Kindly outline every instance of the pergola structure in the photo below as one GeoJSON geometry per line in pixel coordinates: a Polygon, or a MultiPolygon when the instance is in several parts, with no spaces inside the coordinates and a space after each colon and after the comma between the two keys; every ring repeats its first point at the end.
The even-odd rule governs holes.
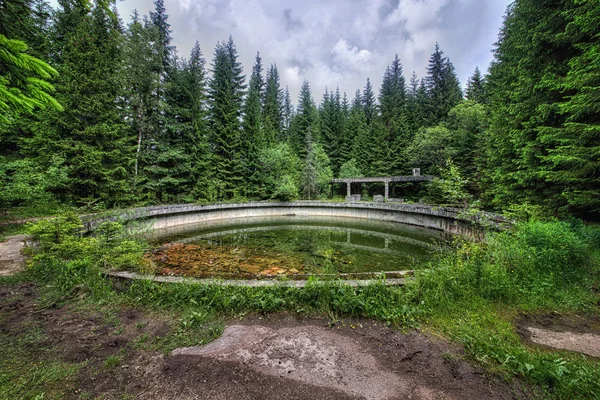
{"type": "Polygon", "coordinates": [[[331,180],[330,183],[345,183],[347,186],[347,197],[351,197],[351,183],[384,183],[385,187],[384,196],[387,201],[389,198],[389,184],[393,182],[419,182],[432,181],[435,176],[427,175],[420,175],[419,171],[413,171],[413,176],[399,176],[377,177],[349,178],[340,178],[331,180]]]}

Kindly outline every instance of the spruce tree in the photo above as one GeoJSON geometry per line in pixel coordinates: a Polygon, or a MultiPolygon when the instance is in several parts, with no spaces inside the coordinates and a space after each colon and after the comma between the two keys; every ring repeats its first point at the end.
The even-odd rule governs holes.
{"type": "Polygon", "coordinates": [[[189,136],[190,140],[186,149],[191,155],[191,192],[192,198],[202,198],[215,201],[216,197],[214,175],[215,171],[212,162],[212,154],[210,150],[208,125],[206,119],[207,111],[206,107],[207,93],[207,77],[205,64],[206,62],[197,40],[191,51],[189,60],[185,64],[184,69],[186,101],[188,105],[187,113],[189,136]]]}
{"type": "Polygon", "coordinates": [[[532,0],[523,0],[510,6],[505,19],[488,80],[488,87],[491,115],[490,129],[486,132],[487,161],[487,192],[493,204],[501,207],[512,203],[525,201],[543,206],[555,213],[567,211],[586,217],[600,216],[598,196],[598,127],[596,102],[599,83],[596,65],[598,51],[597,38],[599,34],[598,25],[597,6],[587,2],[550,2],[541,4],[532,0]]]}
{"type": "Polygon", "coordinates": [[[215,49],[212,67],[213,76],[209,83],[208,98],[209,109],[208,120],[212,135],[211,139],[215,166],[215,174],[218,184],[218,199],[230,199],[239,194],[242,185],[244,168],[243,161],[243,151],[240,140],[240,121],[244,92],[246,88],[241,64],[238,60],[238,53],[231,37],[225,43],[218,43],[215,49]]]}
{"type": "Polygon", "coordinates": [[[369,78],[367,78],[367,82],[365,88],[363,92],[362,99],[364,110],[365,115],[367,120],[367,124],[370,125],[372,121],[377,115],[375,95],[374,91],[369,78]]]}
{"type": "Polygon", "coordinates": [[[365,175],[369,176],[371,172],[372,151],[371,151],[373,143],[371,141],[370,132],[365,114],[360,90],[357,90],[351,107],[348,123],[348,135],[353,138],[352,154],[352,158],[355,159],[358,167],[365,175]]]}
{"type": "Polygon", "coordinates": [[[283,123],[282,136],[280,137],[280,141],[289,143],[290,139],[290,129],[292,120],[294,116],[294,107],[292,103],[288,87],[287,85],[284,93],[283,114],[283,123]]]}
{"type": "Polygon", "coordinates": [[[446,119],[448,112],[462,99],[462,94],[459,81],[455,74],[454,67],[448,58],[444,57],[443,52],[437,42],[435,48],[429,60],[428,71],[426,82],[428,101],[428,117],[431,125],[436,124],[446,119]]]}
{"type": "Polygon", "coordinates": [[[307,148],[309,140],[315,140],[315,133],[318,121],[317,110],[313,99],[311,90],[308,81],[304,81],[302,85],[299,97],[297,109],[293,123],[293,129],[291,133],[291,140],[293,146],[300,158],[305,159],[307,152],[307,148]]]}
{"type": "Polygon", "coordinates": [[[407,121],[407,103],[405,79],[402,74],[402,66],[397,54],[391,65],[387,67],[382,82],[379,98],[380,117],[386,132],[386,136],[384,142],[375,142],[375,146],[381,147],[377,151],[378,154],[385,155],[383,161],[386,167],[382,167],[380,172],[392,175],[398,174],[407,167],[405,152],[412,138],[407,121]]]}
{"type": "Polygon", "coordinates": [[[134,141],[130,137],[124,124],[119,101],[123,96],[120,77],[122,62],[120,25],[114,14],[97,5],[90,11],[79,2],[68,0],[60,0],[62,8],[57,14],[53,35],[61,34],[64,41],[56,43],[57,65],[60,74],[56,84],[58,101],[65,107],[62,113],[48,113],[36,129],[36,134],[28,144],[37,149],[41,163],[52,163],[52,157],[59,155],[65,160],[69,180],[59,193],[64,200],[70,200],[77,204],[90,206],[99,202],[107,206],[123,204],[132,200],[128,176],[133,158],[134,141]]]}
{"type": "Polygon", "coordinates": [[[175,48],[171,44],[172,39],[171,35],[172,31],[168,22],[168,16],[164,4],[164,0],[154,0],[155,9],[149,13],[150,21],[158,30],[158,40],[156,43],[159,55],[162,61],[159,72],[164,75],[172,64],[172,58],[175,52],[175,48]]]}
{"type": "Polygon", "coordinates": [[[469,78],[467,82],[467,86],[465,96],[469,100],[474,101],[480,103],[485,103],[485,97],[484,80],[482,76],[478,67],[476,67],[473,75],[469,78]]]}
{"type": "Polygon", "coordinates": [[[278,70],[276,64],[271,64],[267,73],[266,86],[264,96],[263,110],[265,138],[268,145],[272,145],[279,140],[282,134],[283,124],[283,93],[280,86],[280,79],[278,70]]]}
{"type": "Polygon", "coordinates": [[[241,135],[241,148],[243,157],[244,171],[244,179],[248,183],[247,191],[250,196],[257,196],[259,191],[258,178],[258,159],[260,150],[269,144],[265,137],[263,126],[263,117],[261,109],[261,105],[263,97],[265,84],[262,74],[262,60],[259,53],[257,52],[249,83],[249,87],[244,106],[244,114],[241,135]]]}

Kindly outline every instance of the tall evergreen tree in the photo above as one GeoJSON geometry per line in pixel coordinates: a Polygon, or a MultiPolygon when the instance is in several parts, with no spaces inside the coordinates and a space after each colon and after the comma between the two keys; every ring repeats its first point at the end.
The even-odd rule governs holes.
{"type": "MultiPolygon", "coordinates": [[[[124,76],[127,118],[132,133],[136,138],[137,143],[133,168],[134,186],[138,192],[138,196],[142,197],[141,193],[150,179],[146,169],[152,167],[153,163],[154,148],[158,130],[153,114],[158,109],[156,93],[162,82],[158,72],[163,59],[155,52],[154,44],[158,39],[158,27],[148,23],[144,25],[135,9],[126,33],[126,42],[124,48],[124,76]]],[[[151,194],[153,199],[156,194],[151,194]]]]}
{"type": "Polygon", "coordinates": [[[150,21],[158,29],[158,40],[156,43],[159,55],[162,61],[159,72],[162,74],[166,73],[171,65],[173,57],[176,49],[171,44],[172,39],[171,35],[172,31],[168,22],[168,16],[164,4],[164,0],[154,0],[155,9],[149,13],[150,21]]]}
{"type": "Polygon", "coordinates": [[[122,62],[120,26],[115,16],[103,7],[97,6],[90,11],[77,0],[61,0],[54,28],[57,33],[65,34],[63,42],[59,42],[55,52],[60,75],[57,81],[57,98],[64,106],[64,112],[47,114],[36,131],[36,135],[29,144],[38,150],[40,162],[50,163],[52,157],[59,155],[64,159],[69,178],[68,184],[62,188],[62,197],[78,204],[91,205],[98,201],[110,206],[132,200],[128,178],[128,172],[132,160],[134,144],[127,132],[118,102],[122,97],[120,78],[122,62]]]}
{"type": "Polygon", "coordinates": [[[292,120],[294,116],[294,107],[292,103],[291,98],[287,85],[284,93],[283,116],[283,126],[282,135],[279,139],[284,142],[289,142],[290,138],[290,128],[292,120]]]}
{"type": "Polygon", "coordinates": [[[480,103],[485,103],[485,98],[484,79],[482,76],[478,67],[476,67],[473,75],[469,78],[467,82],[467,86],[465,95],[468,100],[474,101],[480,103]]]}
{"type": "Polygon", "coordinates": [[[263,117],[261,109],[261,105],[264,92],[264,79],[262,75],[262,60],[259,53],[257,52],[249,83],[249,87],[244,107],[244,114],[241,135],[241,148],[243,156],[244,172],[244,176],[245,180],[248,184],[247,193],[252,196],[258,195],[258,159],[260,150],[266,146],[267,141],[265,137],[262,121],[263,117]]]}
{"type": "Polygon", "coordinates": [[[341,148],[343,132],[342,131],[344,125],[341,106],[339,87],[335,93],[329,92],[326,88],[320,108],[321,138],[324,149],[330,160],[332,169],[335,175],[338,173],[342,163],[341,156],[341,148]]]}
{"type": "Polygon", "coordinates": [[[308,81],[304,81],[301,88],[298,102],[297,111],[294,117],[292,133],[292,146],[303,160],[306,156],[309,139],[314,140],[318,120],[317,111],[308,81]]]}
{"type": "Polygon", "coordinates": [[[544,206],[553,212],[568,211],[587,217],[600,215],[598,157],[600,145],[598,140],[597,95],[600,85],[596,66],[598,50],[597,39],[599,35],[597,5],[582,1],[538,3],[532,0],[522,0],[509,6],[488,79],[491,119],[490,128],[487,132],[488,193],[497,206],[526,201],[544,206]]]}
{"type": "Polygon", "coordinates": [[[429,60],[428,71],[426,83],[429,106],[428,112],[430,124],[436,124],[446,119],[448,112],[462,99],[462,94],[459,81],[455,74],[454,67],[448,58],[444,57],[441,49],[437,42],[435,48],[429,60]]]}
{"type": "Polygon", "coordinates": [[[371,141],[370,132],[364,110],[361,92],[357,90],[351,106],[348,124],[348,135],[353,138],[352,154],[352,158],[356,160],[356,164],[362,173],[368,176],[371,172],[372,151],[371,151],[373,143],[371,141]]]}
{"type": "Polygon", "coordinates": [[[283,126],[283,93],[281,89],[279,73],[276,65],[271,64],[268,71],[267,76],[263,107],[264,125],[265,136],[268,144],[273,144],[281,137],[283,126]]]}
{"type": "Polygon", "coordinates": [[[385,156],[384,160],[386,164],[385,171],[380,171],[389,174],[398,174],[407,167],[407,161],[405,156],[405,152],[412,138],[407,122],[407,104],[405,78],[402,73],[402,66],[397,54],[391,65],[387,67],[382,82],[379,98],[379,106],[381,114],[381,120],[386,131],[386,136],[384,142],[376,142],[375,145],[381,147],[378,151],[378,153],[385,156]]]}
{"type": "Polygon", "coordinates": [[[219,185],[218,194],[219,199],[229,199],[237,195],[242,184],[244,166],[242,162],[243,151],[240,140],[240,120],[244,94],[246,87],[241,64],[238,60],[238,53],[231,37],[227,42],[217,44],[214,55],[212,67],[213,76],[210,81],[208,93],[209,107],[208,121],[212,134],[212,144],[214,151],[215,175],[219,185]]]}
{"type": "Polygon", "coordinates": [[[362,99],[365,115],[367,120],[367,124],[370,125],[372,121],[377,115],[375,95],[372,85],[369,78],[367,78],[367,82],[365,88],[363,92],[362,99]]]}

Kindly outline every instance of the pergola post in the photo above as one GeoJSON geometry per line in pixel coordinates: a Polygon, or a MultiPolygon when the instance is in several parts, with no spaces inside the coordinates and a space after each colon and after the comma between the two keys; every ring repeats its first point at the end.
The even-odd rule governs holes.
{"type": "Polygon", "coordinates": [[[385,190],[384,195],[386,202],[389,198],[389,181],[385,180],[387,181],[384,181],[385,186],[385,190]]]}
{"type": "Polygon", "coordinates": [[[351,182],[349,181],[345,182],[347,183],[347,197],[350,197],[351,195],[351,182]]]}

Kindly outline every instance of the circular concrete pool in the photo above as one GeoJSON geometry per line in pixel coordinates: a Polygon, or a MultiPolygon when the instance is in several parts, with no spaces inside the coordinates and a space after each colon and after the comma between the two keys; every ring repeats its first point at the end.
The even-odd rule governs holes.
{"type": "Polygon", "coordinates": [[[449,235],[441,231],[397,223],[340,217],[304,216],[279,216],[226,219],[171,227],[166,231],[156,230],[153,234],[154,248],[148,255],[159,274],[198,277],[237,277],[242,278],[280,275],[355,274],[387,272],[422,268],[424,264],[443,244],[449,235]]]}

